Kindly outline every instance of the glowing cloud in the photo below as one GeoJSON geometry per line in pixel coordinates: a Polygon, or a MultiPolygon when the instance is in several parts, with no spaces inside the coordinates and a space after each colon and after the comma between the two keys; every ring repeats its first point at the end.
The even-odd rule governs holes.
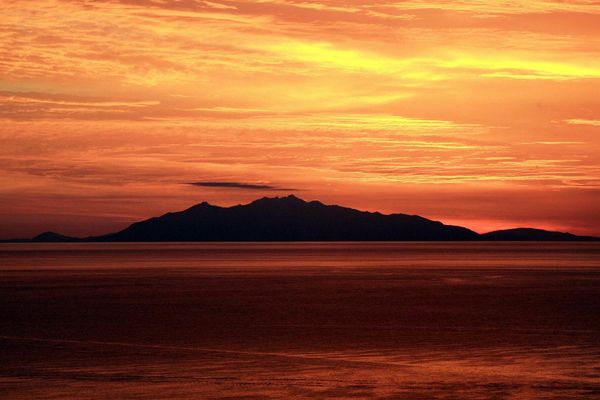
{"type": "Polygon", "coordinates": [[[155,213],[188,205],[200,199],[228,205],[251,199],[255,192],[242,185],[264,185],[264,190],[294,187],[310,197],[372,210],[413,212],[442,219],[484,221],[491,227],[510,226],[529,219],[543,226],[599,235],[600,169],[600,99],[600,11],[596,1],[494,1],[490,0],[436,1],[249,0],[183,1],[124,0],[98,1],[41,0],[4,2],[0,30],[0,195],[3,199],[1,237],[24,236],[43,230],[39,223],[21,224],[22,220],[73,220],[63,233],[91,234],[155,213]],[[514,198],[522,199],[510,212],[489,209],[490,198],[502,205],[514,198]],[[180,182],[238,183],[232,186],[184,185],[180,182]],[[551,200],[539,200],[548,192],[562,210],[558,215],[551,200]],[[444,197],[443,205],[427,198],[444,197]]]}

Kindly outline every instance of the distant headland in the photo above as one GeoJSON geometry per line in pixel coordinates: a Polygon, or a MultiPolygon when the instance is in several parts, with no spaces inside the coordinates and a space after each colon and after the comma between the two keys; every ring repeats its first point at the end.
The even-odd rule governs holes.
{"type": "Polygon", "coordinates": [[[202,202],[182,211],[169,213],[135,223],[123,230],[103,235],[81,238],[71,237],[52,232],[46,232],[29,239],[16,239],[3,242],[155,242],[278,241],[596,241],[600,238],[529,228],[520,228],[501,230],[480,234],[464,227],[445,224],[416,215],[398,214],[385,215],[378,212],[369,212],[333,205],[326,205],[318,201],[305,201],[291,194],[286,197],[264,197],[247,204],[228,207],[221,207],[202,202]]]}

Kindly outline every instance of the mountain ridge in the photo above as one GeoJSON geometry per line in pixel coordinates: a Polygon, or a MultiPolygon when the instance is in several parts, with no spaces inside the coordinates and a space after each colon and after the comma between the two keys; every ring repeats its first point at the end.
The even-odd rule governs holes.
{"type": "Polygon", "coordinates": [[[358,210],[337,205],[326,205],[317,200],[305,201],[293,195],[283,197],[262,197],[249,203],[226,207],[212,205],[204,201],[181,211],[170,212],[133,223],[123,230],[102,235],[79,238],[70,237],[53,232],[45,232],[31,239],[21,240],[29,242],[167,242],[180,241],[203,242],[229,241],[233,242],[250,241],[525,241],[569,241],[600,240],[590,236],[579,236],[569,233],[548,231],[534,228],[514,228],[480,234],[464,227],[446,224],[419,216],[398,213],[388,214],[358,210]]]}

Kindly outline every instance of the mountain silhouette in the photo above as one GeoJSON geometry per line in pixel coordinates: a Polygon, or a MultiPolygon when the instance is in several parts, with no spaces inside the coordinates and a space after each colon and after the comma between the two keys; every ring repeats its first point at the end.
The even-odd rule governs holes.
{"type": "Polygon", "coordinates": [[[378,212],[369,212],[333,205],[326,205],[318,201],[305,201],[291,194],[286,197],[264,197],[248,204],[229,207],[220,207],[203,202],[182,211],[169,213],[135,223],[118,232],[80,239],[61,235],[53,232],[46,232],[26,241],[39,242],[161,242],[184,241],[471,241],[482,240],[486,241],[545,240],[568,241],[599,240],[596,238],[530,228],[519,228],[479,234],[467,228],[445,224],[414,215],[398,214],[385,215],[378,212]]]}
{"type": "Polygon", "coordinates": [[[366,241],[389,240],[471,240],[477,238],[478,234],[466,228],[447,225],[417,216],[399,214],[385,215],[332,205],[325,205],[317,201],[307,202],[291,195],[287,197],[262,198],[245,205],[239,205],[227,208],[214,206],[204,202],[180,212],[170,213],[133,224],[120,232],[87,239],[94,241],[366,241]]]}
{"type": "Polygon", "coordinates": [[[516,228],[514,229],[498,230],[481,235],[481,240],[513,241],[569,241],[598,240],[598,238],[587,236],[577,236],[570,233],[550,231],[532,228],[516,228]]]}
{"type": "Polygon", "coordinates": [[[82,239],[67,236],[59,234],[55,232],[47,231],[49,232],[44,232],[38,235],[31,239],[32,242],[72,242],[81,241],[82,239]]]}

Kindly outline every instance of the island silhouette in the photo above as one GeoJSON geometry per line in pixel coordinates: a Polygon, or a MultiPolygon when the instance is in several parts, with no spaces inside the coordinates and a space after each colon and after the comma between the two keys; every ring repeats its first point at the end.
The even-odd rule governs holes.
{"type": "Polygon", "coordinates": [[[169,213],[134,223],[120,231],[103,235],[80,238],[66,236],[53,232],[45,232],[32,238],[12,241],[44,242],[155,242],[204,241],[208,242],[223,241],[239,242],[244,241],[583,241],[600,240],[599,238],[532,228],[519,228],[495,231],[482,234],[461,226],[448,225],[416,215],[398,214],[385,214],[363,211],[336,205],[326,205],[318,201],[305,201],[293,195],[283,197],[264,197],[247,204],[228,207],[222,207],[203,202],[182,211],[169,213]]]}

